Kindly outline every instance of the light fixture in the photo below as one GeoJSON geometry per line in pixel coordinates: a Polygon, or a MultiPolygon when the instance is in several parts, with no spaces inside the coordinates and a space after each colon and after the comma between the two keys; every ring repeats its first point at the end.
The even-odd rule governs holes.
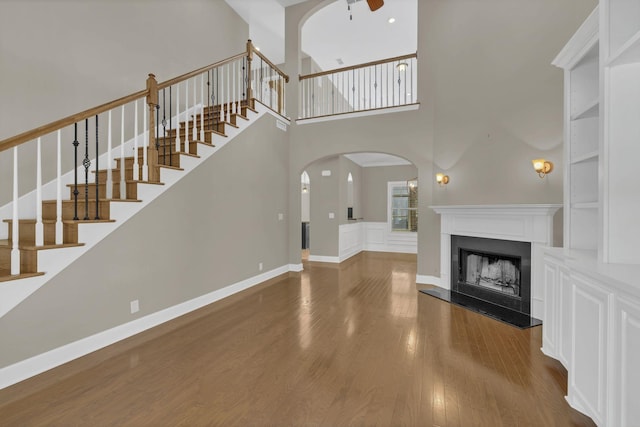
{"type": "Polygon", "coordinates": [[[397,20],[396,19],[392,17],[391,16],[388,20],[388,23],[392,24],[393,23],[397,20]]]}
{"type": "Polygon", "coordinates": [[[436,182],[440,185],[445,185],[449,183],[449,176],[442,173],[437,173],[436,176],[436,182]]]}
{"type": "Polygon", "coordinates": [[[306,185],[304,185],[302,189],[303,194],[304,193],[307,193],[308,191],[308,189],[306,185]]]}
{"type": "Polygon", "coordinates": [[[407,69],[408,65],[406,62],[399,62],[396,66],[397,70],[400,71],[405,71],[407,69]]]}
{"type": "Polygon", "coordinates": [[[534,169],[538,174],[540,178],[544,178],[547,174],[553,171],[553,163],[542,158],[538,159],[536,159],[532,160],[532,162],[534,169]]]}
{"type": "Polygon", "coordinates": [[[417,177],[416,177],[407,181],[407,185],[410,190],[417,188],[418,184],[417,177]]]}

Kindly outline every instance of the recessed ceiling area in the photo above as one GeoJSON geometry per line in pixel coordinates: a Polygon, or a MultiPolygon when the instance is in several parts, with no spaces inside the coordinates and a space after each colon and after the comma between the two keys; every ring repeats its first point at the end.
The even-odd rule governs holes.
{"type": "MultiPolygon", "coordinates": [[[[370,11],[366,1],[360,0],[351,5],[351,13],[347,9],[348,4],[346,0],[336,0],[318,11],[305,22],[302,29],[302,49],[305,54],[311,56],[322,71],[417,52],[417,0],[387,0],[382,8],[374,12],[370,11]],[[389,18],[394,18],[395,22],[389,24],[389,18]],[[337,61],[340,57],[342,64],[337,61]]],[[[250,38],[270,60],[276,64],[284,64],[284,20],[285,8],[306,1],[304,0],[225,0],[249,25],[250,38]]]]}
{"type": "Polygon", "coordinates": [[[412,165],[412,163],[403,158],[392,155],[381,153],[353,153],[344,155],[347,158],[362,167],[394,166],[412,165]]]}

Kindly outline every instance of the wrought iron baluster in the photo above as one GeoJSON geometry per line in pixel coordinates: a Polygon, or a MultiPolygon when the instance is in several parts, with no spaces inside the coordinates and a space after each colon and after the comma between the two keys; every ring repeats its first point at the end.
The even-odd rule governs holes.
{"type": "MultiPolygon", "coordinates": [[[[172,135],[172,88],[170,85],[169,90],[169,135],[172,135]]],[[[173,155],[171,154],[170,157],[170,164],[172,167],[172,159],[173,155]]],[[[171,149],[170,148],[170,153],[171,153],[171,149]]]]}
{"type": "Polygon", "coordinates": [[[78,197],[79,193],[78,186],[78,148],[79,144],[78,137],[78,124],[74,122],[74,139],[73,143],[74,149],[74,192],[73,190],[74,198],[74,220],[79,220],[78,215],[78,197]]]}
{"type": "Polygon", "coordinates": [[[88,119],[85,119],[85,156],[83,161],[83,165],[85,169],[85,213],[84,220],[90,220],[89,213],[89,202],[88,173],[91,162],[88,155],[89,136],[88,135],[88,119]]]}
{"type": "MultiPolygon", "coordinates": [[[[95,151],[96,155],[95,182],[95,192],[96,200],[95,204],[96,210],[95,215],[95,219],[98,220],[100,219],[99,214],[99,170],[99,127],[98,114],[95,117],[95,151]]],[[[121,188],[121,195],[123,190],[121,188]]]]}

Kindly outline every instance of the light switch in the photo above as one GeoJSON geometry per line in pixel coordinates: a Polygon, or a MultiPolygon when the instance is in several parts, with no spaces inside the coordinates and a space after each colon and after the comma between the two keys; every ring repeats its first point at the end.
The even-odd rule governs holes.
{"type": "Polygon", "coordinates": [[[335,217],[335,214],[332,212],[329,213],[329,218],[332,219],[336,218],[335,217]]]}

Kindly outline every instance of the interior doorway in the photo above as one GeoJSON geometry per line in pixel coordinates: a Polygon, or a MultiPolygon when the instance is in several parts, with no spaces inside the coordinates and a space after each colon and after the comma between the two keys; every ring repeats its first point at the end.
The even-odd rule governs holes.
{"type": "Polygon", "coordinates": [[[302,252],[302,260],[308,260],[309,256],[310,238],[310,180],[309,174],[305,171],[301,175],[301,216],[302,238],[301,246],[302,252]]]}

